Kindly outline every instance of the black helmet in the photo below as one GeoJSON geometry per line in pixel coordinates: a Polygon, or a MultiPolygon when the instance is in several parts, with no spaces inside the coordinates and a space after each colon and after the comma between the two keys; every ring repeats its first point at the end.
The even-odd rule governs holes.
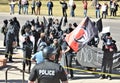
{"type": "Polygon", "coordinates": [[[56,54],[56,50],[54,50],[54,48],[49,46],[47,48],[46,46],[43,50],[43,54],[44,58],[48,59],[50,56],[56,54]]]}
{"type": "Polygon", "coordinates": [[[48,45],[44,42],[41,42],[37,50],[38,51],[43,51],[43,49],[48,45]]]}

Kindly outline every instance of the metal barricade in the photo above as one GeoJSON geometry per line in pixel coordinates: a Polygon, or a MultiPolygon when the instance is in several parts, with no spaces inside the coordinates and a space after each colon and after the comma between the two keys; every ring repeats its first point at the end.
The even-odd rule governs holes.
{"type": "Polygon", "coordinates": [[[24,74],[25,72],[24,71],[20,69],[15,66],[11,66],[8,68],[7,69],[5,72],[5,83],[7,83],[8,77],[8,72],[10,69],[14,69],[13,68],[17,70],[22,71],[22,83],[24,83],[25,79],[24,78],[24,74]]]}

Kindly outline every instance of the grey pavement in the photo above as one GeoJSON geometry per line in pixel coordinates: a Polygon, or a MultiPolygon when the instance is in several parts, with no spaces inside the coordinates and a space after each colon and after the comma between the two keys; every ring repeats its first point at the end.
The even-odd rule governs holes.
{"type": "MultiPolygon", "coordinates": [[[[78,70],[76,70],[74,71],[75,75],[74,73],[74,78],[70,80],[69,79],[69,83],[120,83],[120,75],[119,77],[115,76],[114,75],[112,80],[109,80],[105,79],[101,80],[99,79],[99,75],[85,72],[82,72],[78,70]]],[[[0,83],[5,83],[5,72],[8,67],[15,66],[19,68],[20,69],[22,69],[22,50],[18,49],[19,50],[15,50],[13,57],[13,60],[16,62],[11,63],[7,62],[7,66],[3,68],[0,68],[0,83]]],[[[120,44],[119,40],[120,42],[119,36],[120,26],[119,28],[120,24],[119,25],[120,21],[119,19],[118,19],[103,19],[103,25],[106,26],[110,26],[111,28],[111,32],[113,37],[117,42],[118,50],[120,46],[120,44]]],[[[14,69],[10,69],[12,70],[8,71],[8,83],[22,83],[22,73],[19,71],[14,69]]],[[[31,20],[36,18],[36,16],[32,15],[24,16],[26,15],[19,15],[15,14],[14,16],[16,16],[20,22],[21,25],[21,27],[26,20],[31,20]]],[[[5,19],[9,19],[13,17],[13,15],[9,15],[8,13],[0,13],[0,28],[2,25],[2,21],[5,19]]],[[[5,47],[3,45],[3,36],[0,32],[0,52],[4,52],[5,51],[5,47]]],[[[75,22],[80,23],[80,21],[84,18],[78,18],[80,17],[70,18],[72,17],[68,18],[69,23],[71,23],[75,22]]],[[[25,73],[25,82],[23,83],[27,83],[27,82],[29,75],[30,74],[25,73]]],[[[118,70],[114,70],[119,74],[120,74],[120,71],[118,70]]],[[[0,57],[4,57],[5,56],[0,53],[0,57]]],[[[83,67],[77,66],[74,67],[77,68],[81,68],[83,67]]],[[[32,67],[36,64],[32,63],[32,67]]],[[[57,18],[61,18],[59,17],[54,17],[57,18]]],[[[98,20],[96,19],[91,19],[94,20],[98,20]]],[[[100,44],[99,48],[101,46],[100,44]]],[[[40,17],[42,17],[41,15],[40,17]]],[[[47,15],[46,17],[48,17],[47,15]]]]}

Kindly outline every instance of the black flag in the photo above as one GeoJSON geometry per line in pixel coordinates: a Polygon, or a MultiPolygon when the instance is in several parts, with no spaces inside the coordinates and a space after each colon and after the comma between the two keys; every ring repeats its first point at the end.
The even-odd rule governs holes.
{"type": "Polygon", "coordinates": [[[102,32],[103,25],[102,24],[102,19],[100,18],[96,23],[97,27],[99,32],[102,32]]]}
{"type": "Polygon", "coordinates": [[[48,23],[45,17],[43,15],[43,19],[44,27],[47,27],[48,23]]]}

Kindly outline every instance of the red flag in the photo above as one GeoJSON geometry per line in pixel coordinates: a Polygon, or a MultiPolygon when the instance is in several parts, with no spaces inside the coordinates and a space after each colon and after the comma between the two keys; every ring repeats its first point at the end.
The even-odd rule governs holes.
{"type": "Polygon", "coordinates": [[[86,18],[82,20],[82,21],[78,26],[77,28],[76,28],[70,33],[66,35],[65,39],[69,46],[76,52],[81,48],[88,42],[89,42],[91,38],[93,38],[95,34],[94,33],[94,27],[91,21],[87,16],[86,18]]]}

